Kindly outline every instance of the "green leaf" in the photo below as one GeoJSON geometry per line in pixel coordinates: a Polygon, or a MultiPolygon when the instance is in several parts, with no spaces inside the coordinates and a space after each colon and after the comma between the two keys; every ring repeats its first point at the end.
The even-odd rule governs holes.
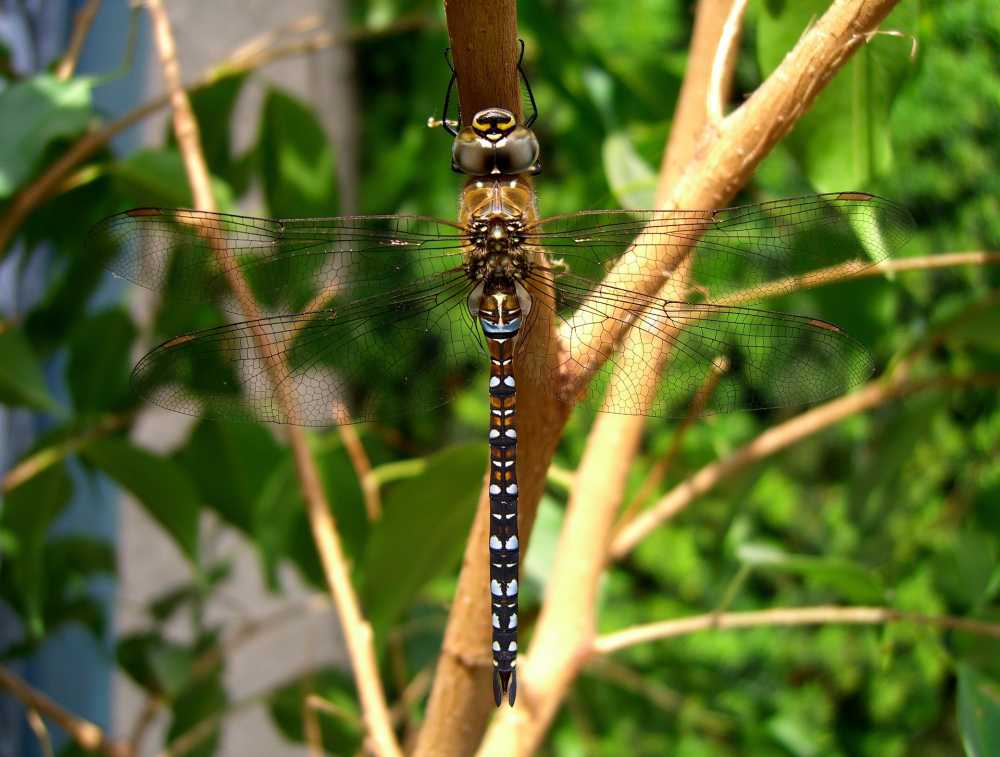
{"type": "MultiPolygon", "coordinates": [[[[167,743],[191,733],[194,729],[205,727],[206,723],[211,724],[207,734],[198,740],[197,745],[184,753],[196,757],[211,757],[216,754],[221,733],[221,721],[218,716],[224,711],[228,703],[228,697],[222,680],[223,670],[222,665],[217,665],[209,671],[203,672],[191,678],[188,685],[174,696],[172,711],[173,718],[167,733],[167,743]]],[[[193,650],[197,657],[205,653],[218,642],[212,635],[207,635],[193,650]]]]}
{"type": "Polygon", "coordinates": [[[45,630],[43,611],[46,600],[45,588],[47,564],[45,558],[46,537],[50,526],[68,504],[73,492],[73,485],[64,463],[51,466],[8,492],[0,512],[0,527],[12,534],[16,542],[16,554],[5,558],[3,568],[3,592],[20,611],[30,636],[40,638],[45,630]]]}
{"type": "Polygon", "coordinates": [[[57,409],[57,405],[46,389],[44,375],[33,351],[20,328],[0,325],[0,403],[11,405],[23,405],[50,412],[57,409]]]}
{"type": "Polygon", "coordinates": [[[270,214],[276,217],[330,216],[337,204],[334,157],[325,132],[312,110],[298,100],[275,88],[267,92],[262,115],[259,149],[264,191],[270,214]]]}
{"type": "MultiPolygon", "coordinates": [[[[902,83],[910,71],[910,38],[879,35],[860,47],[832,81],[828,83],[786,139],[786,145],[802,164],[811,183],[818,191],[827,192],[864,187],[890,170],[893,160],[889,115],[902,83]]],[[[798,41],[806,28],[829,8],[829,0],[771,0],[760,15],[757,31],[758,61],[764,75],[772,73],[798,41]]],[[[903,3],[889,17],[883,25],[905,31],[916,29],[916,12],[911,4],[903,3]]]]}
{"type": "Polygon", "coordinates": [[[184,447],[176,453],[175,459],[191,476],[198,488],[206,506],[212,508],[225,520],[251,537],[255,531],[254,512],[256,502],[268,479],[279,464],[288,459],[287,451],[278,444],[271,433],[261,425],[203,420],[195,428],[184,447]]]}
{"type": "Polygon", "coordinates": [[[116,650],[118,664],[137,684],[148,692],[169,697],[174,696],[182,690],[190,680],[194,654],[188,647],[169,641],[155,631],[135,633],[119,640],[116,650]]]}
{"type": "Polygon", "coordinates": [[[58,139],[72,136],[85,130],[91,114],[91,79],[76,76],[65,81],[46,73],[12,84],[0,92],[0,163],[0,199],[9,197],[27,180],[38,167],[50,143],[58,139]]]}
{"type": "Polygon", "coordinates": [[[157,597],[148,605],[149,614],[160,623],[166,622],[179,610],[202,602],[209,597],[211,592],[231,576],[231,565],[226,562],[220,562],[208,569],[195,580],[170,589],[157,597]]]}
{"type": "Polygon", "coordinates": [[[954,323],[948,330],[949,341],[955,343],[961,343],[983,347],[995,351],[1000,350],[1000,306],[995,302],[990,302],[983,305],[973,306],[956,319],[954,323]]]}
{"type": "Polygon", "coordinates": [[[935,582],[949,598],[967,608],[972,609],[981,601],[989,588],[997,565],[997,554],[996,539],[990,535],[981,531],[968,528],[961,531],[958,535],[952,548],[940,554],[934,562],[935,582]]]}
{"type": "Polygon", "coordinates": [[[487,447],[477,443],[454,446],[428,458],[426,467],[417,476],[399,481],[386,490],[383,496],[383,516],[372,534],[364,559],[362,593],[363,603],[376,630],[384,630],[417,595],[422,587],[432,578],[451,569],[460,555],[475,513],[487,461],[487,447]]]}
{"type": "MultiPolygon", "coordinates": [[[[312,535],[293,459],[286,454],[280,464],[272,470],[256,501],[252,520],[254,528],[253,541],[259,552],[271,585],[277,587],[276,569],[281,560],[291,558],[306,579],[321,587],[324,579],[312,535]]],[[[349,559],[356,562],[369,531],[363,497],[354,468],[336,432],[310,439],[311,452],[319,465],[322,482],[336,521],[343,548],[349,559]]]]}
{"type": "Polygon", "coordinates": [[[199,498],[194,485],[183,469],[169,459],[155,455],[120,438],[107,438],[95,442],[85,448],[82,453],[86,459],[106,473],[131,493],[174,540],[184,555],[195,563],[198,549],[199,498]]]}
{"type": "MultiPolygon", "coordinates": [[[[187,174],[180,154],[173,148],[139,150],[113,165],[111,170],[122,193],[130,198],[131,204],[145,206],[171,206],[190,207],[193,203],[187,174]]],[[[213,195],[220,208],[232,207],[233,193],[224,181],[213,175],[212,180],[213,195]]]]}
{"type": "Polygon", "coordinates": [[[306,696],[313,694],[332,704],[349,717],[333,717],[321,712],[317,714],[322,736],[322,744],[333,754],[356,754],[360,748],[362,736],[361,720],[355,686],[351,677],[340,670],[330,668],[310,672],[282,687],[272,694],[268,701],[271,718],[285,738],[294,742],[303,742],[305,738],[303,727],[303,703],[306,696]]]}
{"type": "Polygon", "coordinates": [[[627,136],[620,131],[610,135],[604,142],[602,153],[605,172],[613,194],[622,207],[628,209],[636,209],[653,208],[658,175],[636,152],[627,136]]]}
{"type": "Polygon", "coordinates": [[[970,666],[960,665],[958,669],[958,692],[957,705],[959,725],[963,744],[966,754],[970,757],[991,757],[1000,754],[1000,686],[980,674],[970,666]]]}
{"type": "Polygon", "coordinates": [[[779,549],[760,544],[746,543],[737,548],[737,557],[743,563],[755,569],[766,569],[803,576],[816,586],[832,589],[847,600],[862,603],[885,601],[885,589],[882,581],[874,572],[859,564],[840,558],[789,554],[779,549]]]}
{"type": "Polygon", "coordinates": [[[88,317],[73,330],[70,339],[70,354],[66,377],[75,407],[79,412],[86,413],[119,410],[135,403],[129,387],[129,375],[131,364],[131,347],[136,334],[136,329],[126,312],[120,308],[111,308],[88,317]]]}

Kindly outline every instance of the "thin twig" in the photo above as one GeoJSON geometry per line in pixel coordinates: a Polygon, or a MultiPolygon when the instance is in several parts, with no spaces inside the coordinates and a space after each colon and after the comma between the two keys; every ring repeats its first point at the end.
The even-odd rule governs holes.
{"type": "Polygon", "coordinates": [[[359,728],[363,726],[362,722],[352,713],[322,697],[314,693],[309,693],[304,698],[304,704],[307,709],[328,714],[340,720],[353,727],[359,728]]]}
{"type": "MultiPolygon", "coordinates": [[[[308,693],[302,700],[301,713],[305,738],[310,757],[323,757],[324,751],[322,733],[317,714],[317,710],[327,705],[327,702],[314,693],[308,693]]],[[[355,724],[361,726],[360,722],[355,724]]]]}
{"type": "Polygon", "coordinates": [[[96,440],[125,428],[131,422],[131,414],[121,416],[107,416],[79,435],[70,437],[51,446],[43,448],[25,458],[7,472],[0,483],[0,494],[5,495],[29,479],[39,474],[51,466],[96,440]]]}
{"type": "Polygon", "coordinates": [[[378,483],[373,474],[370,460],[354,425],[350,424],[342,424],[337,427],[341,439],[347,452],[362,491],[369,522],[376,522],[381,518],[382,508],[378,483]]]}
{"type": "Polygon", "coordinates": [[[913,393],[933,389],[975,385],[992,385],[1000,383],[1000,376],[992,374],[979,374],[967,377],[940,377],[921,381],[887,380],[878,379],[870,382],[854,393],[827,402],[768,429],[728,455],[707,465],[676,486],[655,504],[640,514],[620,532],[611,544],[609,553],[612,559],[620,559],[653,530],[724,480],[751,465],[801,440],[851,416],[913,393]]]}
{"type": "MultiPolygon", "coordinates": [[[[295,619],[301,618],[305,614],[324,612],[331,607],[328,596],[320,594],[314,594],[301,601],[282,607],[262,617],[245,621],[218,644],[207,649],[192,662],[190,675],[193,682],[215,670],[221,662],[247,643],[295,619]]],[[[138,754],[146,731],[162,707],[171,703],[159,695],[149,695],[134,723],[129,741],[133,753],[138,754]]]]}
{"type": "Polygon", "coordinates": [[[622,512],[615,526],[615,532],[619,533],[625,525],[632,520],[661,482],[680,450],[686,432],[701,415],[707,403],[727,369],[727,361],[719,359],[714,361],[703,383],[694,396],[683,419],[674,428],[667,451],[650,470],[636,494],[622,512]]]}
{"type": "MultiPolygon", "coordinates": [[[[364,714],[368,736],[377,747],[380,754],[397,755],[401,753],[392,730],[386,701],[379,676],[373,644],[373,631],[362,614],[359,602],[350,580],[350,574],[316,462],[311,455],[303,428],[294,424],[299,415],[297,405],[281,378],[287,373],[280,356],[268,349],[267,335],[257,325],[253,330],[253,336],[276,390],[276,398],[290,422],[287,432],[315,543],[320,557],[326,580],[340,619],[364,714]]],[[[171,26],[160,0],[146,0],[173,111],[174,130],[191,187],[197,210],[215,210],[215,205],[208,169],[201,146],[198,126],[183,86],[171,26]]],[[[259,324],[260,312],[248,283],[236,266],[226,266],[221,248],[218,252],[229,287],[236,297],[245,316],[254,324],[259,324]]]]}
{"type": "Polygon", "coordinates": [[[889,260],[873,265],[868,261],[852,260],[822,269],[773,281],[717,299],[716,304],[732,305],[766,298],[771,296],[819,287],[855,279],[879,276],[886,274],[929,270],[968,265],[991,265],[1000,264],[1000,252],[990,251],[968,251],[889,260]]]}
{"type": "Polygon", "coordinates": [[[829,605],[823,606],[792,608],[777,608],[759,611],[733,612],[718,614],[712,613],[642,625],[598,637],[590,653],[597,655],[607,655],[641,643],[687,635],[706,630],[721,630],[752,627],[845,624],[876,624],[902,622],[960,631],[1000,639],[1000,624],[950,616],[933,616],[903,611],[887,607],[851,607],[829,605]]]}
{"type": "Polygon", "coordinates": [[[35,708],[29,708],[26,713],[26,719],[35,736],[44,757],[54,757],[54,755],[51,738],[43,718],[35,708]]]}
{"type": "Polygon", "coordinates": [[[76,68],[82,48],[91,27],[95,19],[102,0],[89,0],[80,8],[75,17],[74,24],[67,50],[56,70],[56,76],[61,80],[67,80],[72,76],[76,68]]]}
{"type": "Polygon", "coordinates": [[[38,691],[11,673],[4,667],[0,665],[0,687],[8,691],[27,708],[38,712],[55,723],[70,736],[73,741],[86,750],[95,751],[110,757],[123,757],[129,754],[127,746],[109,739],[100,727],[67,711],[44,694],[38,691]]]}

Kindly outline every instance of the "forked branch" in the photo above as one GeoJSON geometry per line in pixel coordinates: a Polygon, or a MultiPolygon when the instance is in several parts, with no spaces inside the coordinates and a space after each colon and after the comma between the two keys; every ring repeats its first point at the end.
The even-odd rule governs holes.
{"type": "MultiPolygon", "coordinates": [[[[784,136],[830,78],[841,68],[866,33],[875,29],[897,0],[835,0],[831,7],[801,39],[779,67],[741,107],[723,119],[720,127],[690,140],[681,171],[666,161],[677,176],[660,206],[707,209],[723,206],[740,188],[769,149],[784,136]]],[[[618,466],[603,473],[610,481],[577,479],[543,609],[528,656],[521,665],[521,699],[530,704],[501,714],[487,733],[480,755],[528,754],[536,750],[560,702],[582,664],[592,641],[595,606],[582,601],[591,598],[603,564],[602,545],[607,543],[613,519],[608,516],[607,502],[620,502],[623,477],[618,466]],[[589,561],[573,556],[574,549],[590,549],[589,561]],[[573,536],[583,535],[583,547],[573,536]]],[[[626,253],[604,282],[631,290],[642,280],[642,295],[654,295],[675,267],[683,264],[688,250],[674,249],[671,257],[649,261],[626,253]]],[[[592,431],[599,441],[588,440],[588,450],[602,450],[601,468],[613,459],[629,464],[638,439],[639,426],[604,415],[592,431]]],[[[608,328],[590,331],[599,342],[593,353],[605,354],[625,337],[626,326],[608,336],[608,330],[631,320],[609,312],[608,328]]],[[[583,387],[600,366],[597,360],[570,377],[569,388],[583,387]]],[[[719,42],[702,61],[706,73],[700,99],[704,105],[719,42]]],[[[707,107],[700,105],[692,122],[703,125],[708,119],[707,107]]],[[[730,4],[720,10],[723,28],[734,6],[730,4]]],[[[602,311],[598,304],[586,317],[602,311]]],[[[699,14],[711,1],[702,0],[699,14]]]]}
{"type": "Polygon", "coordinates": [[[97,752],[108,757],[127,757],[129,750],[127,745],[109,739],[101,728],[95,724],[70,713],[48,697],[30,686],[0,665],[0,689],[6,690],[26,707],[50,719],[66,732],[74,742],[87,751],[97,752]]]}

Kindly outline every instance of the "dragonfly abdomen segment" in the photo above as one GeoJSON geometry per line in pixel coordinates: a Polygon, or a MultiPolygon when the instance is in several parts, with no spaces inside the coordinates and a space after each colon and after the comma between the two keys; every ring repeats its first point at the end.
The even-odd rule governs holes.
{"type": "Polygon", "coordinates": [[[489,489],[490,511],[489,545],[490,565],[490,590],[494,694],[497,707],[501,704],[505,695],[512,706],[516,695],[516,681],[519,541],[517,521],[518,489],[516,473],[516,385],[513,368],[514,345],[521,323],[521,310],[513,283],[506,282],[501,284],[485,284],[479,307],[479,319],[485,335],[490,355],[490,424],[489,428],[490,462],[489,489]]]}

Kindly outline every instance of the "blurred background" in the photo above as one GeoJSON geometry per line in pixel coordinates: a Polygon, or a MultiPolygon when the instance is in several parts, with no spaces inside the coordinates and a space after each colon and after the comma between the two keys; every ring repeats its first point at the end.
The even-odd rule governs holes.
{"type": "MultiPolygon", "coordinates": [[[[0,371],[0,652],[2,664],[76,713],[155,754],[169,744],[176,753],[234,755],[303,754],[302,697],[314,692],[334,705],[321,721],[329,754],[355,754],[362,744],[359,714],[335,616],[329,606],[287,448],[271,426],[200,421],[141,406],[127,388],[131,364],[149,346],[222,317],[130,287],[106,272],[84,244],[88,228],[106,215],[135,206],[191,206],[191,197],[162,98],[164,84],[145,15],[116,0],[102,2],[73,72],[60,69],[82,1],[0,1],[0,371]]],[[[609,569],[602,591],[601,630],[711,611],[829,603],[891,606],[906,611],[1000,620],[1000,407],[996,387],[962,385],[913,394],[852,417],[727,480],[609,569]]],[[[416,213],[455,218],[460,181],[448,166],[449,137],[425,123],[439,112],[449,74],[441,52],[448,45],[441,3],[333,0],[167,0],[221,210],[279,217],[365,213],[416,213]]],[[[547,754],[819,755],[998,754],[1000,743],[1000,648],[990,638],[903,624],[706,633],[632,648],[584,671],[548,735],[547,754]]],[[[862,190],[889,197],[911,210],[919,228],[902,257],[1000,249],[1000,9],[993,0],[904,0],[876,36],[842,72],[787,139],[766,159],[738,203],[825,191],[862,190]]],[[[486,460],[485,366],[455,403],[396,424],[356,427],[381,490],[383,518],[372,523],[344,437],[333,429],[311,435],[364,607],[377,628],[384,683],[394,701],[411,682],[417,695],[398,715],[406,732],[418,726],[486,460]],[[433,532],[432,554],[409,548],[433,532]]],[[[648,207],[687,57],[694,6],[685,0],[646,0],[632,4],[527,0],[518,5],[526,68],[538,103],[544,172],[537,182],[541,215],[605,207],[648,207]]],[[[834,321],[871,348],[880,372],[909,359],[918,378],[957,378],[1000,372],[999,269],[966,264],[857,280],[789,295],[777,307],[834,321]]],[[[650,419],[626,503],[680,437],[657,491],[661,492],[795,412],[710,416],[676,436],[676,421],[650,419]]],[[[823,0],[751,0],[738,63],[733,104],[752,92],[828,3],[823,0]]],[[[541,602],[567,495],[593,416],[574,414],[557,454],[526,559],[522,614],[529,622],[541,602]]],[[[0,756],[45,754],[20,705],[0,691],[0,756]]],[[[462,379],[463,367],[430,360],[421,370],[428,383],[462,379]]],[[[54,726],[49,731],[55,753],[76,753],[54,726]]]]}

